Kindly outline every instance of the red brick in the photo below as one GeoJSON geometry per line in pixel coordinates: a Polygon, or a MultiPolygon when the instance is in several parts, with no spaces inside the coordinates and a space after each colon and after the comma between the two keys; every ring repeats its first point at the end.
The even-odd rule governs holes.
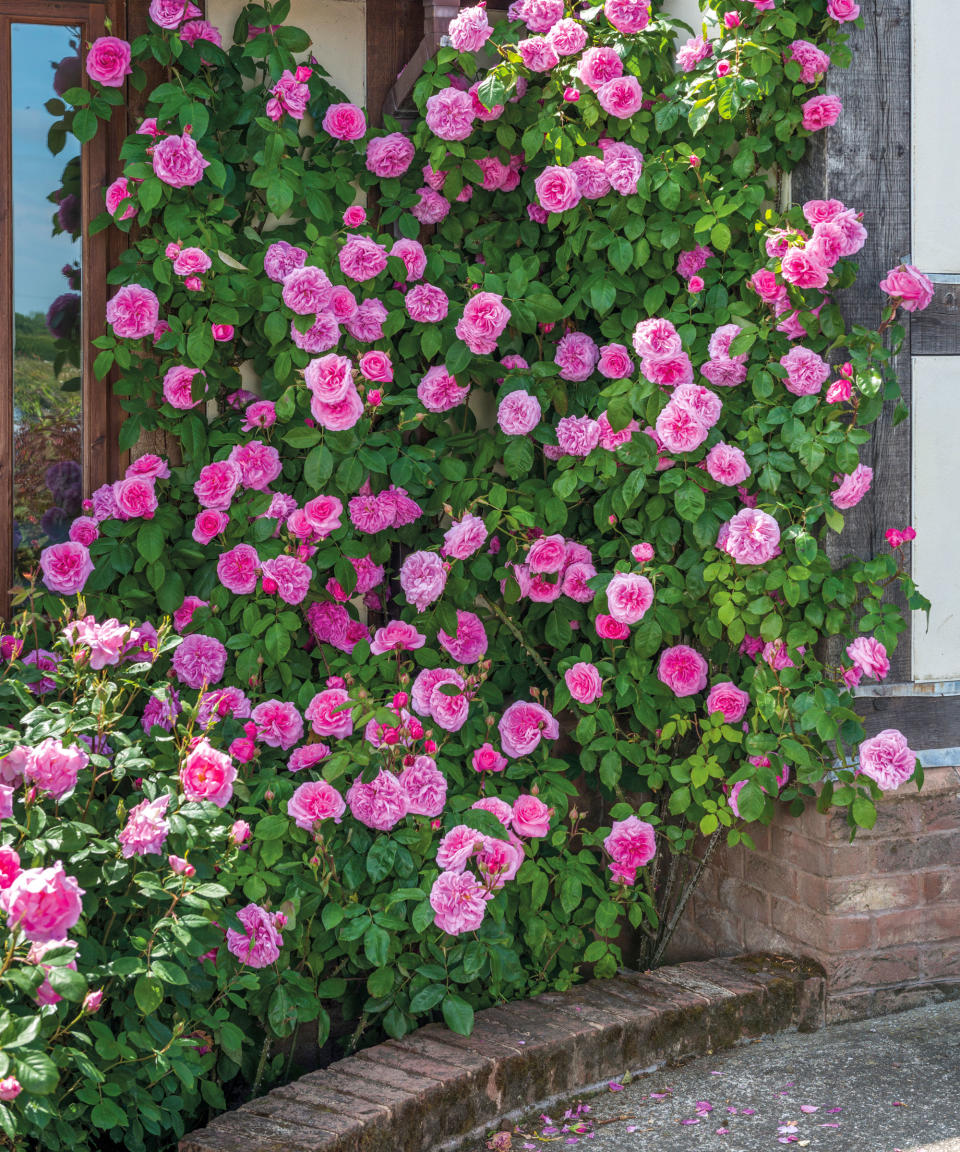
{"type": "Polygon", "coordinates": [[[836,992],[848,989],[911,983],[922,977],[921,948],[914,943],[897,948],[881,949],[834,958],[830,979],[831,992],[836,992]]]}
{"type": "Polygon", "coordinates": [[[960,937],[960,905],[939,906],[877,914],[875,918],[876,942],[878,947],[882,947],[930,941],[941,941],[954,940],[960,937]]]}
{"type": "Polygon", "coordinates": [[[917,877],[910,874],[885,875],[879,874],[872,877],[832,878],[804,875],[799,878],[799,902],[810,908],[827,915],[836,914],[844,915],[918,906],[921,902],[920,885],[917,877]]]}
{"type": "Polygon", "coordinates": [[[883,842],[876,845],[876,870],[885,872],[908,871],[913,872],[946,866],[960,866],[960,836],[950,832],[925,832],[911,839],[883,842]]]}
{"type": "Polygon", "coordinates": [[[960,870],[947,868],[923,873],[919,878],[921,884],[922,898],[925,903],[932,904],[944,902],[960,903],[960,870]]]}
{"type": "MultiPolygon", "coordinates": [[[[960,978],[960,938],[956,941],[945,944],[939,943],[923,947],[919,956],[919,960],[925,979],[960,978]]],[[[960,926],[958,926],[958,936],[960,936],[960,926]]]]}

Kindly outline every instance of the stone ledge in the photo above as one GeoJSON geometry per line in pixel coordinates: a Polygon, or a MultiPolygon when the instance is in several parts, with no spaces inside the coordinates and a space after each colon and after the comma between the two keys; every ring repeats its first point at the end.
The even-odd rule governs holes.
{"type": "Polygon", "coordinates": [[[434,1023],[340,1061],[216,1118],[210,1125],[183,1138],[179,1152],[425,1152],[460,1141],[514,1111],[639,1070],[734,1045],[740,1040],[796,1027],[803,1031],[817,1029],[824,1020],[825,980],[823,970],[815,963],[767,953],[722,960],[684,963],[649,973],[623,971],[613,980],[591,981],[565,992],[547,992],[528,1001],[499,1005],[477,1013],[474,1034],[463,1038],[434,1023]]]}

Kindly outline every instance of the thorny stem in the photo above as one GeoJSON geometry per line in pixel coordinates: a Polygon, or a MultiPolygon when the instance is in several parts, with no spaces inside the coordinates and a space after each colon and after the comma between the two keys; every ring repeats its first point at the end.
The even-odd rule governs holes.
{"type": "Polygon", "coordinates": [[[541,657],[527,642],[518,626],[505,614],[501,608],[490,601],[483,594],[478,594],[476,602],[494,614],[501,622],[505,624],[523,648],[531,657],[546,677],[555,690],[558,685],[558,680],[541,657]]]}
{"type": "Polygon", "coordinates": [[[723,828],[718,828],[711,836],[706,849],[698,864],[693,877],[684,888],[676,907],[653,955],[651,967],[656,968],[659,964],[666,949],[679,923],[690,897],[697,886],[719,841],[723,828]]]}

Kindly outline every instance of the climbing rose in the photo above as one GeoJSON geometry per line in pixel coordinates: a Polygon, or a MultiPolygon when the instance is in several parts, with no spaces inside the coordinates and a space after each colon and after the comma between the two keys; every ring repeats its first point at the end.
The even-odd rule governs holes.
{"type": "Polygon", "coordinates": [[[497,420],[502,432],[507,435],[526,435],[539,425],[542,413],[539,400],[522,389],[518,389],[507,394],[500,402],[497,414],[497,420]]]}
{"type": "Polygon", "coordinates": [[[233,796],[233,782],[236,778],[237,771],[229,756],[213,748],[206,739],[202,738],[185,757],[179,775],[185,798],[190,801],[208,801],[223,809],[233,796]]]}
{"type": "Polygon", "coordinates": [[[727,486],[736,486],[742,484],[751,475],[751,470],[744,454],[738,447],[719,442],[710,449],[705,460],[708,473],[717,482],[727,486]]]}
{"type": "Polygon", "coordinates": [[[428,412],[441,413],[448,411],[464,402],[470,390],[470,384],[462,386],[458,384],[456,378],[448,372],[445,366],[435,366],[428,369],[417,385],[417,396],[428,412]]]}
{"type": "Polygon", "coordinates": [[[689,696],[698,693],[706,687],[708,666],[704,657],[691,647],[684,645],[678,645],[665,649],[661,656],[658,667],[657,677],[679,697],[689,696]]]}
{"type": "Polygon", "coordinates": [[[297,826],[311,832],[318,822],[327,819],[333,819],[334,823],[340,823],[346,808],[346,803],[335,787],[325,781],[308,781],[297,788],[288,802],[287,809],[288,815],[293,818],[297,826]]]}
{"type": "Polygon", "coordinates": [[[275,699],[259,703],[251,712],[251,720],[257,726],[256,739],[274,748],[289,749],[303,737],[303,720],[297,708],[291,703],[275,699]]]}
{"type": "Polygon", "coordinates": [[[149,7],[149,15],[151,20],[160,27],[169,30],[175,29],[186,19],[203,16],[201,10],[188,0],[151,0],[149,7]]]}
{"type": "Polygon", "coordinates": [[[676,62],[679,68],[685,72],[693,71],[699,63],[713,55],[713,46],[705,37],[701,36],[687,40],[677,53],[676,62]]]}
{"type": "Polygon", "coordinates": [[[409,602],[421,612],[440,597],[446,584],[446,570],[440,557],[434,552],[418,551],[407,556],[403,562],[400,573],[400,584],[409,602]]]}
{"type": "Polygon", "coordinates": [[[323,130],[336,139],[350,141],[361,139],[366,134],[366,122],[362,110],[354,104],[348,103],[336,103],[329,106],[323,118],[322,125],[323,130]]]}
{"type": "Polygon", "coordinates": [[[126,205],[119,219],[124,220],[134,217],[137,212],[137,208],[128,179],[121,176],[112,182],[105,191],[105,202],[107,210],[113,216],[122,205],[126,205]]]}
{"type": "Polygon", "coordinates": [[[650,20],[650,9],[647,0],[606,0],[604,7],[604,13],[612,25],[619,31],[625,34],[634,34],[643,31],[647,26],[650,20]]]}
{"type": "Polygon", "coordinates": [[[438,631],[438,640],[441,645],[453,658],[459,664],[475,663],[485,655],[488,645],[488,640],[483,623],[477,615],[471,612],[457,609],[457,631],[455,636],[451,636],[442,629],[438,631]]]}
{"type": "Polygon", "coordinates": [[[275,962],[279,957],[283,941],[277,925],[277,915],[251,902],[236,915],[246,931],[242,933],[231,928],[227,930],[226,937],[227,948],[240,962],[252,968],[262,969],[275,962]]]}
{"type": "Polygon", "coordinates": [[[448,87],[427,98],[425,121],[430,131],[443,140],[457,141],[466,139],[472,132],[474,116],[473,101],[469,93],[452,87],[448,87]]]}
{"type": "Polygon", "coordinates": [[[724,681],[714,685],[708,695],[706,705],[706,713],[711,714],[718,711],[722,713],[726,722],[732,724],[742,720],[749,704],[750,698],[748,693],[736,687],[732,682],[724,681]]]}
{"type": "Polygon", "coordinates": [[[300,605],[308,594],[312,577],[312,572],[308,564],[294,556],[282,555],[273,559],[262,561],[261,568],[264,591],[275,592],[283,602],[292,605],[300,605]]]}
{"type": "Polygon", "coordinates": [[[91,79],[107,87],[117,88],[122,87],[126,76],[131,75],[131,45],[127,42],[111,35],[97,38],[91,45],[86,56],[86,70],[91,79]]]}
{"type": "Polygon", "coordinates": [[[579,417],[567,416],[558,421],[557,430],[558,446],[562,454],[585,457],[599,444],[600,434],[600,423],[587,416],[579,417]]]}
{"type": "Polygon", "coordinates": [[[478,930],[484,917],[488,895],[485,889],[470,870],[461,872],[444,871],[438,876],[432,887],[429,899],[435,915],[434,920],[437,927],[451,935],[478,930]]]}
{"type": "Polygon", "coordinates": [[[445,533],[442,554],[457,559],[465,560],[478,551],[487,540],[487,532],[484,522],[481,518],[470,513],[465,513],[460,521],[456,521],[445,533]]]}
{"type": "Polygon", "coordinates": [[[847,22],[855,20],[860,15],[860,7],[856,0],[828,0],[827,7],[827,15],[839,23],[847,22]]]}
{"type": "Polygon", "coordinates": [[[181,188],[195,185],[202,180],[204,170],[210,164],[202,155],[191,136],[167,135],[152,147],[152,163],[154,174],[163,182],[174,188],[181,188]]]}
{"type": "Polygon", "coordinates": [[[561,212],[574,208],[582,197],[576,175],[571,169],[557,166],[547,166],[536,179],[535,188],[540,206],[547,212],[561,212]]]}
{"type": "Polygon", "coordinates": [[[484,6],[479,5],[461,9],[455,19],[451,21],[448,32],[452,45],[458,52],[476,52],[486,43],[493,31],[488,22],[487,15],[484,6]]]}
{"type": "Polygon", "coordinates": [[[835,95],[813,96],[802,105],[802,127],[808,131],[817,131],[833,125],[837,122],[843,109],[842,101],[835,95]]]}
{"type": "Polygon", "coordinates": [[[254,546],[241,543],[221,554],[217,562],[217,575],[221,583],[230,591],[236,595],[252,593],[256,588],[260,566],[260,561],[254,546]]]}
{"type": "Polygon", "coordinates": [[[599,348],[590,336],[581,332],[570,332],[560,339],[554,357],[555,362],[560,368],[561,379],[577,382],[586,380],[594,370],[600,355],[599,348]]]}
{"type": "Polygon", "coordinates": [[[629,75],[612,79],[604,83],[596,92],[597,99],[604,111],[613,116],[622,119],[628,119],[642,107],[643,95],[640,84],[634,76],[629,75]]]}
{"type": "Polygon", "coordinates": [[[757,508],[744,508],[722,527],[723,540],[722,549],[738,563],[755,565],[764,563],[779,554],[780,528],[775,518],[757,508]]]}
{"type": "Polygon", "coordinates": [[[578,64],[576,74],[585,85],[595,92],[605,83],[623,74],[623,65],[620,56],[614,49],[607,47],[591,47],[585,51],[578,64]]]}
{"type": "Polygon", "coordinates": [[[603,694],[602,681],[598,669],[591,663],[580,661],[564,673],[564,679],[571,696],[581,704],[589,704],[600,698],[603,694]]]}
{"type": "Polygon", "coordinates": [[[438,817],[443,813],[447,792],[447,780],[437,767],[434,760],[430,756],[422,755],[416,757],[413,763],[404,767],[399,777],[399,784],[406,797],[408,813],[434,818],[438,817]]]}
{"type": "Polygon", "coordinates": [[[169,831],[169,822],[164,818],[171,797],[169,793],[165,793],[153,801],[145,800],[133,807],[129,812],[125,826],[118,834],[123,858],[160,853],[169,831]]]}
{"type": "Polygon", "coordinates": [[[172,663],[173,669],[181,683],[195,689],[216,684],[222,679],[226,664],[226,650],[223,644],[213,637],[202,634],[193,634],[184,639],[174,653],[172,663]]]}
{"type": "Polygon", "coordinates": [[[880,289],[894,300],[908,312],[923,311],[931,302],[934,295],[934,283],[912,264],[903,264],[888,272],[887,277],[879,283],[880,289]]]}
{"type": "Polygon", "coordinates": [[[819,393],[830,372],[829,366],[818,354],[801,346],[795,346],[780,359],[780,363],[787,373],[785,386],[792,394],[800,396],[819,393]]]}
{"type": "Polygon", "coordinates": [[[587,30],[576,20],[567,18],[558,21],[547,31],[547,38],[559,56],[576,55],[584,48],[589,38],[587,30]]]}
{"type": "Polygon", "coordinates": [[[8,929],[19,927],[27,939],[34,942],[63,939],[79,919],[82,909],[81,897],[85,894],[74,877],[66,875],[62,862],[58,861],[52,866],[45,868],[32,868],[21,871],[7,888],[0,891],[0,906],[7,914],[8,929]]]}
{"type": "Polygon", "coordinates": [[[426,642],[426,637],[418,631],[414,626],[403,621],[391,621],[384,627],[378,628],[370,645],[370,651],[372,655],[380,655],[393,651],[411,651],[421,648],[426,642]]]}
{"type": "Polygon", "coordinates": [[[550,818],[554,813],[554,809],[549,807],[535,795],[523,794],[516,799],[513,805],[513,813],[512,824],[514,830],[519,836],[538,838],[548,835],[550,818]]]}
{"type": "Polygon", "coordinates": [[[873,468],[859,463],[854,472],[843,476],[840,485],[831,495],[831,500],[835,507],[841,510],[846,510],[858,504],[870,489],[873,477],[873,468]]]}
{"type": "Polygon", "coordinates": [[[41,552],[40,561],[43,582],[50,591],[68,595],[72,595],[81,591],[94,568],[88,548],[82,544],[72,541],[67,541],[62,543],[49,546],[41,552]]]}
{"type": "Polygon", "coordinates": [[[153,333],[158,321],[159,301],[155,294],[149,289],[137,284],[131,284],[120,288],[106,304],[106,320],[111,325],[116,336],[125,339],[139,339],[153,333]]]}
{"type": "Polygon", "coordinates": [[[871,778],[884,790],[894,790],[911,778],[916,767],[916,755],[909,747],[903,734],[894,729],[885,729],[862,743],[859,750],[859,771],[871,778]]]}
{"type": "Polygon", "coordinates": [[[354,817],[366,826],[381,831],[389,831],[408,813],[407,798],[397,777],[382,768],[371,783],[363,783],[361,776],[356,778],[347,793],[346,800],[354,817]]]}
{"type": "Polygon", "coordinates": [[[852,660],[855,667],[863,674],[878,680],[884,679],[890,671],[890,665],[885,646],[873,637],[858,636],[846,647],[846,654],[852,660]]]}
{"type": "Polygon", "coordinates": [[[29,751],[24,768],[24,779],[35,784],[55,800],[59,801],[74,790],[80,772],[90,762],[87,753],[76,744],[64,745],[60,739],[49,736],[29,751]]]}
{"type": "MultiPolygon", "coordinates": [[[[488,771],[493,772],[499,772],[504,770],[508,764],[507,758],[500,754],[489,742],[485,742],[480,748],[474,751],[471,762],[474,769],[478,772],[488,771]]],[[[512,810],[509,811],[512,819],[512,810]]]]}
{"type": "Polygon", "coordinates": [[[504,753],[511,758],[519,758],[530,754],[539,744],[542,737],[553,741],[559,737],[559,726],[557,720],[541,705],[527,701],[516,701],[506,709],[500,719],[498,726],[504,753]]]}
{"type": "Polygon", "coordinates": [[[629,885],[635,882],[637,869],[644,866],[652,860],[656,852],[655,830],[652,825],[632,815],[626,819],[614,822],[608,835],[604,841],[604,846],[613,862],[609,867],[615,879],[629,885]]]}
{"type": "Polygon", "coordinates": [[[628,625],[639,622],[653,603],[654,596],[652,584],[645,576],[633,573],[615,573],[606,590],[609,613],[613,619],[628,625]]]}

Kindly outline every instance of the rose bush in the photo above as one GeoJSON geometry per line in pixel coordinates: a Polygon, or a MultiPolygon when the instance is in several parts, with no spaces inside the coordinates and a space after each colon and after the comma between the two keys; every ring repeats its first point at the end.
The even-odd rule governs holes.
{"type": "Polygon", "coordinates": [[[343,1047],[404,1033],[434,1015],[466,1033],[476,1006],[659,960],[715,843],[750,844],[749,824],[813,803],[846,811],[852,830],[872,824],[879,792],[922,777],[905,735],[889,730],[867,741],[850,692],[862,676],[883,678],[905,620],[886,592],[899,586],[912,609],[925,603],[897,560],[911,529],[892,527],[888,553],[833,561],[844,512],[868,495],[872,474],[859,457],[885,401],[899,401],[889,360],[902,337],[895,313],[929,303],[929,283],[911,266],[891,270],[879,330],[847,329],[837,302],[867,236],[855,207],[822,200],[776,212],[771,189],[838,107],[809,112],[828,67],[847,65],[852,3],[704,4],[719,33],[678,45],[677,26],[638,0],[613,0],[581,17],[529,0],[492,30],[482,9],[463,11],[414,90],[422,118],[409,138],[392,123],[378,131],[330,85],[284,2],[245,8],[230,40],[175,0],[153,0],[154,30],[124,51],[101,45],[91,88],[67,90],[70,129],[86,141],[118,106],[113,82],[143,86],[147,58],[168,69],[116,164],[126,192],[93,226],[137,230],[115,270],[96,371],[117,370],[125,449],[154,429],[179,442],[182,464],[147,453],[91,497],[65,543],[47,548],[7,646],[7,816],[6,968],[10,1021],[0,1051],[27,1094],[0,1109],[4,1132],[49,1146],[155,1148],[203,1114],[290,1072],[279,1043],[314,1022],[324,1043],[335,1014],[343,1047]],[[72,933],[40,956],[32,908],[37,895],[53,901],[48,929],[72,933]],[[44,977],[65,1003],[35,1004],[44,977]],[[96,1016],[79,995],[103,987],[96,1016]]]}

